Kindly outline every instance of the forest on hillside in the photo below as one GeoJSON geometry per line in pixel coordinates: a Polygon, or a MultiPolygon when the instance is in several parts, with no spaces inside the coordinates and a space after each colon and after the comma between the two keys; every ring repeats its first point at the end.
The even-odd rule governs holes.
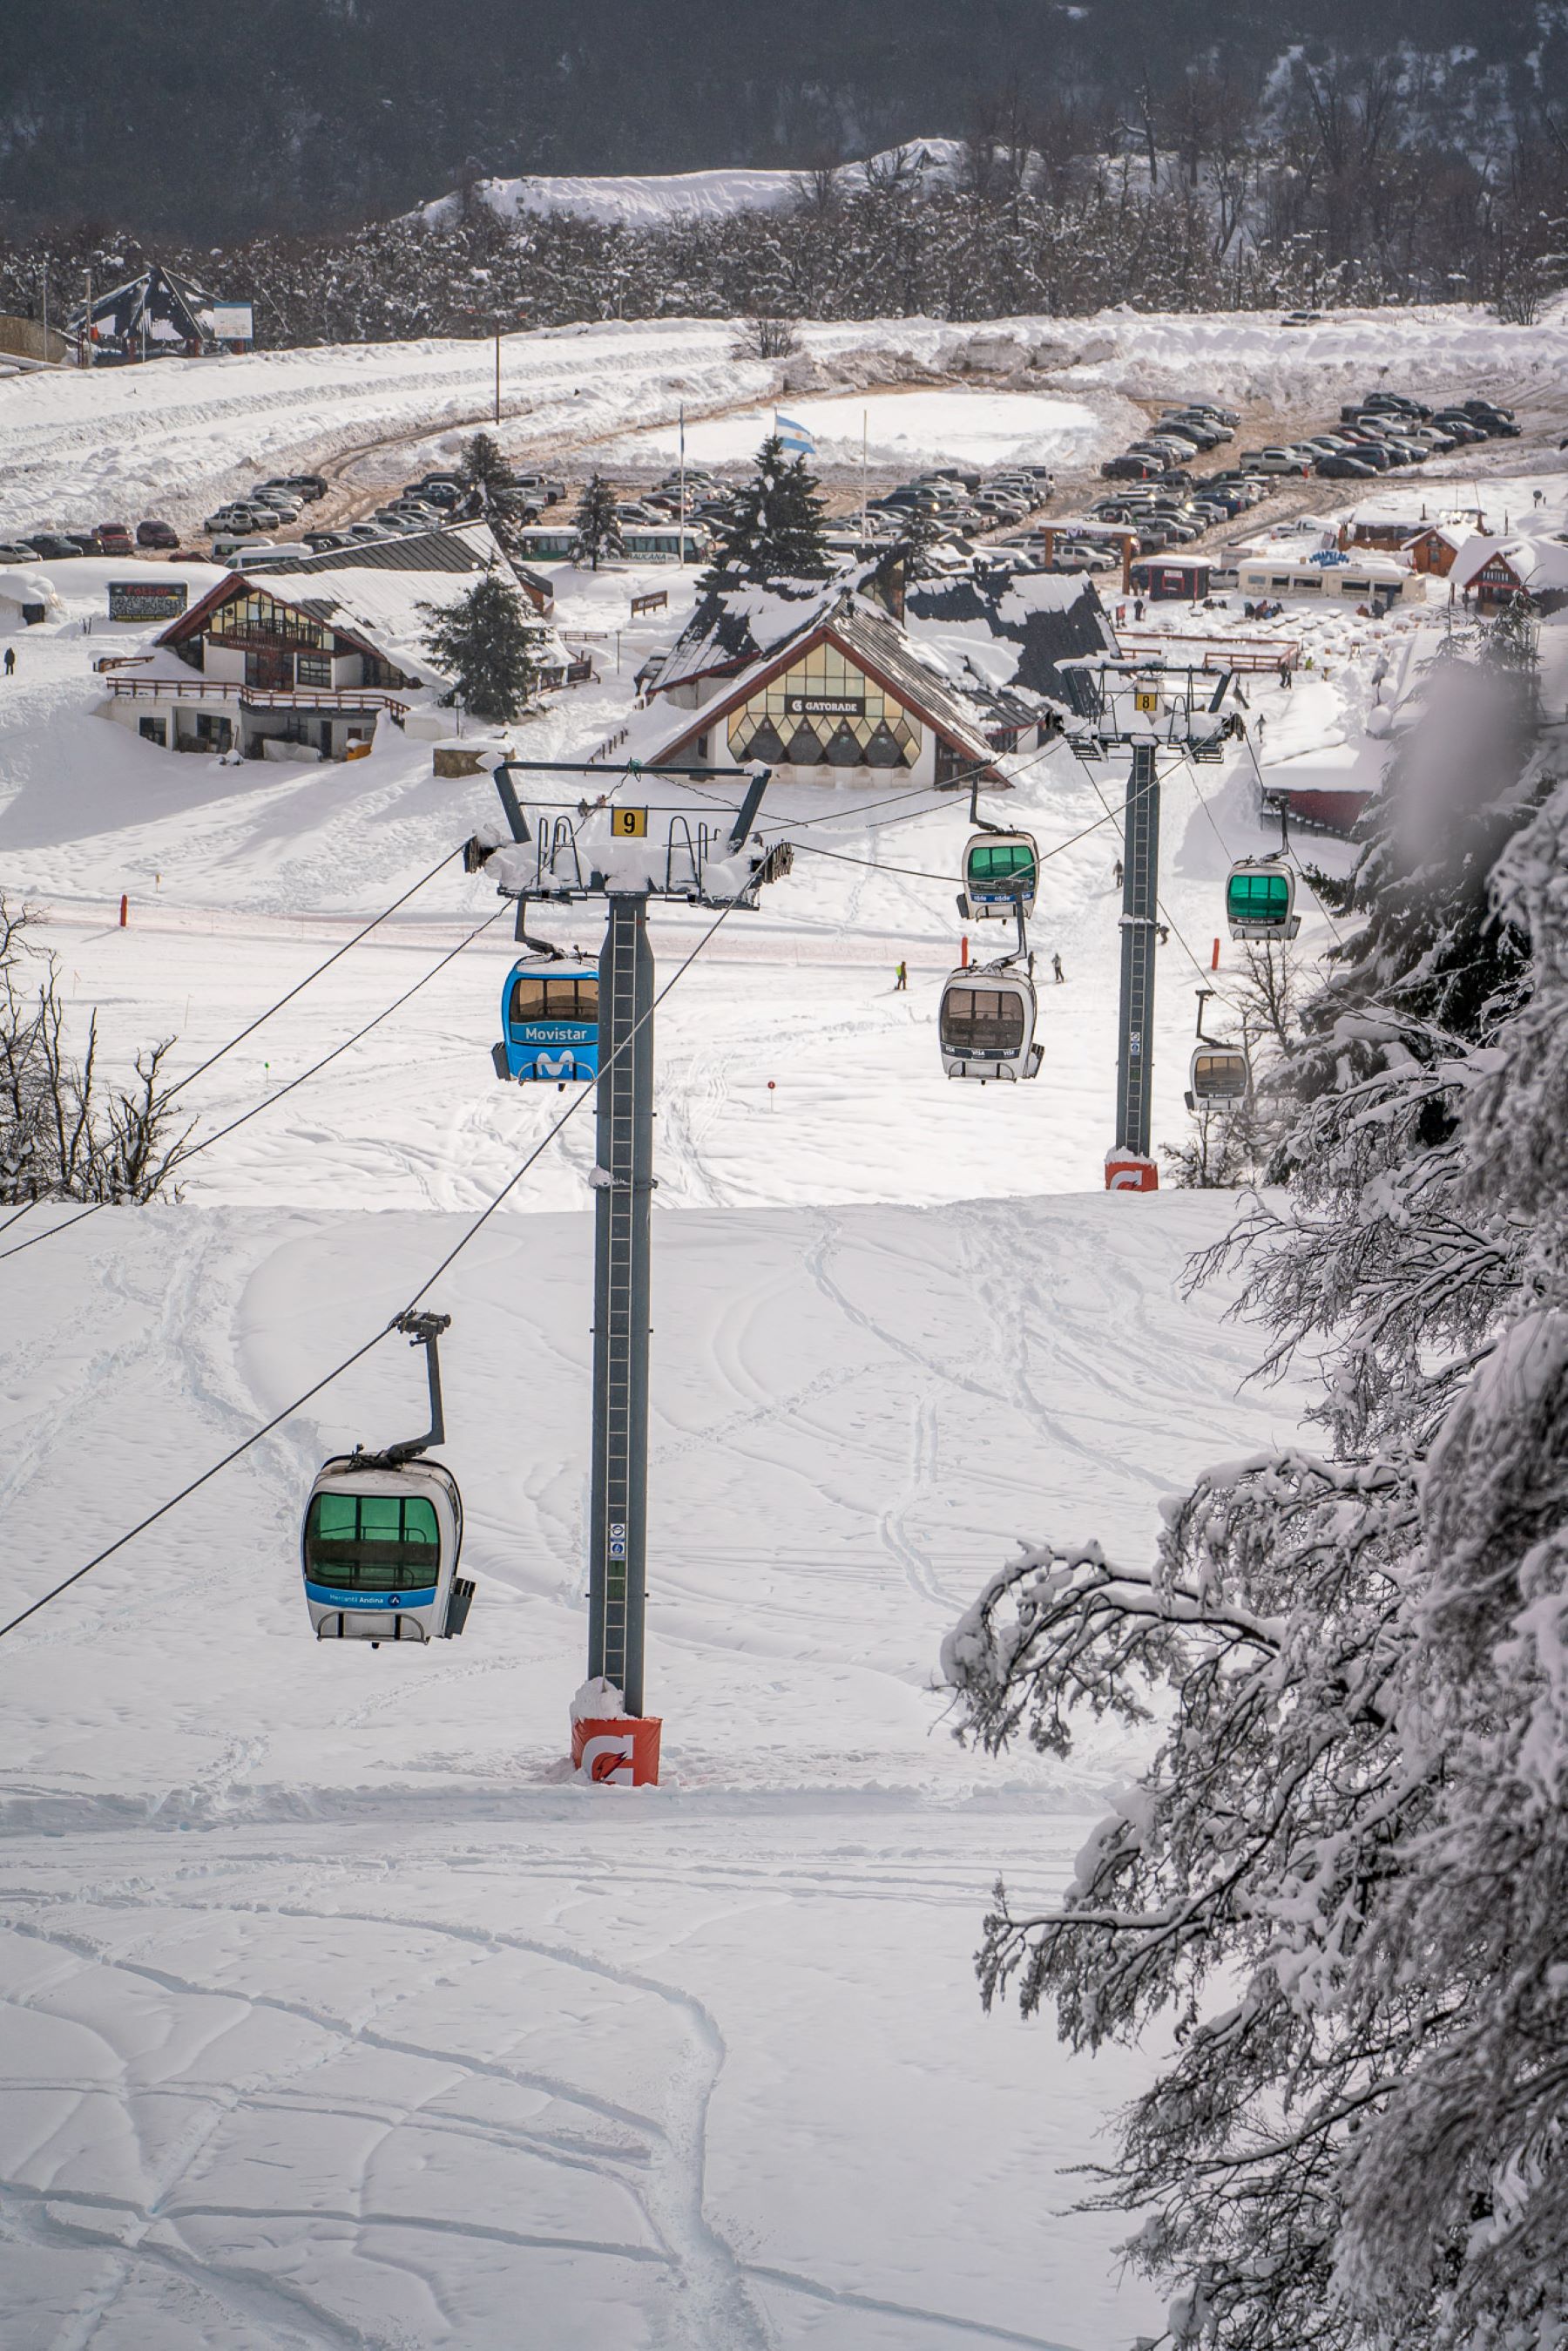
{"type": "Polygon", "coordinates": [[[47,276],[57,324],[90,274],[100,291],[156,258],[221,297],[252,298],[261,347],[473,334],[619,317],[751,317],[760,347],[785,348],[788,321],[916,315],[971,321],[1016,314],[1079,317],[1113,304],[1179,310],[1472,299],[1523,323],[1568,279],[1568,142],[1547,108],[1461,141],[1411,108],[1398,76],[1383,64],[1312,68],[1298,59],[1265,106],[1221,73],[1193,71],[1163,96],[1146,89],[1123,119],[1027,105],[1017,91],[987,102],[950,172],[925,172],[919,147],[894,150],[854,180],[825,165],[798,172],[789,209],[632,229],[563,214],[502,221],[471,174],[450,217],[384,220],[335,234],[275,233],[221,246],[140,238],[124,228],[80,222],[0,243],[0,310],[39,316],[47,276]]]}
{"type": "Polygon", "coordinates": [[[998,92],[1048,129],[1053,115],[1075,118],[1102,151],[1147,109],[1169,109],[1191,78],[1229,89],[1247,117],[1288,115],[1293,68],[1377,69],[1407,135],[1484,155],[1505,132],[1565,111],[1568,11],[1560,0],[1297,0],[1286,14],[1238,0],[796,0],[786,13],[709,0],[602,0],[584,13],[509,0],[455,0],[434,13],[421,0],[252,0],[243,8],[153,5],[153,0],[55,0],[7,16],[0,78],[0,225],[14,236],[83,221],[202,245],[342,228],[400,212],[459,183],[465,173],[663,172],[740,163],[809,168],[924,136],[965,134],[996,108],[998,92]]]}

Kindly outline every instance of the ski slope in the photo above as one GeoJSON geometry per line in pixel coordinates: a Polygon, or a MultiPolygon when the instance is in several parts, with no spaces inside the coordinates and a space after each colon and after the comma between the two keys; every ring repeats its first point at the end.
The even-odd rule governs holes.
{"type": "MultiPolygon", "coordinates": [[[[1172,1196],[1137,1206],[1103,1196],[1053,1202],[665,1213],[657,1238],[649,1687],[666,1721],[665,1785],[636,1796],[562,1784],[566,1698],[580,1677],[591,1233],[582,1212],[498,1219],[446,1279],[448,1413],[480,1595],[462,1644],[425,1653],[316,1650],[306,1639],[293,1545],[300,1496],[322,1451],[404,1425],[421,1401],[413,1359],[396,1343],[0,1651],[5,1687],[0,2148],[8,2346],[55,2345],[91,2314],[117,2351],[222,2345],[551,2345],[940,2346],[1012,2343],[1095,2351],[1152,2319],[1147,2295],[1116,2284],[1108,2223],[1060,2219],[1102,2116],[1141,2078],[1133,2058],[1065,2065],[1045,2031],[979,2013],[969,1961],[996,1868],[1033,1894],[1058,1887],[1128,1749],[1101,1737],[1065,1770],[1021,1754],[996,1767],[955,1748],[930,1686],[939,1637],[1018,1531],[1073,1528],[1146,1549],[1155,1499],[1211,1453],[1287,1433],[1294,1398],[1236,1391],[1249,1341],[1176,1288],[1186,1251],[1220,1228],[1225,1202],[1172,1196]]],[[[367,1336],[460,1234],[450,1215],[182,1208],[116,1213],[8,1263],[0,1369],[12,1591],[88,1554],[367,1336]]]]}
{"type": "MultiPolygon", "coordinates": [[[[1016,1090],[946,1084],[937,1071],[936,992],[959,943],[953,881],[968,816],[949,799],[826,786],[772,795],[764,817],[797,843],[795,872],[711,937],[659,1010],[649,1693],[666,1727],[659,1789],[583,1791],[564,1775],[567,1700],[584,1673],[591,1128],[577,1115],[441,1280],[449,1426],[479,1593],[463,1641],[421,1654],[313,1647],[297,1581],[297,1517],[325,1454],[412,1430],[422,1407],[417,1360],[393,1341],[0,1646],[0,2333],[8,2351],[596,2350],[607,2339],[659,2351],[1109,2351],[1161,2325],[1157,2301],[1118,2270],[1114,2223],[1069,2212],[1107,2118],[1144,2081],[1156,2050],[1068,2060],[1048,2028],[979,2011],[971,1961],[997,1871],[1027,1901],[1051,1896],[1139,1751],[1115,1729],[1091,1729],[1068,1761],[961,1751],[933,1682],[940,1636],[1020,1536],[1147,1556],[1161,1493],[1297,1428],[1301,1391],[1247,1384],[1258,1340],[1182,1270],[1230,1219],[1225,1196],[1106,1196],[1116,963],[1116,774],[1055,754],[1019,763],[1009,802],[1047,851],[1035,941],[1068,975],[1044,991],[1045,1076],[1016,1090]]],[[[182,1204],[107,1212],[0,1259],[0,1494],[7,1608],[36,1596],[273,1417],[388,1322],[576,1096],[498,1086],[488,1058],[509,950],[504,920],[317,1080],[282,1088],[427,972],[496,906],[489,883],[452,867],[188,1092],[198,1137],[257,1113],[192,1165],[182,1204]]],[[[386,728],[365,761],[311,770],[170,758],[95,716],[91,657],[149,632],[82,627],[124,566],[62,566],[65,617],[25,634],[0,706],[0,888],[34,904],[77,1013],[97,1002],[107,1056],[170,1032],[189,1071],[491,814],[489,785],[434,779],[427,749],[386,728]]],[[[1230,854],[1263,845],[1250,765],[1167,779],[1155,1133],[1176,1139],[1192,1015],[1230,854]]],[[[1376,627],[1324,603],[1290,615],[1315,661],[1291,695],[1252,680],[1266,761],[1303,778],[1377,757],[1365,726],[1377,693],[1393,723],[1443,616],[1418,610],[1376,627]]],[[[578,753],[624,718],[638,658],[630,572],[559,578],[562,624],[595,632],[602,680],[525,730],[531,755],[578,753]]],[[[704,939],[711,916],[687,909],[654,920],[662,977],[704,939]]],[[[0,1237],[3,1250],[61,1221],[48,1209],[0,1237]]],[[[593,945],[593,918],[555,914],[556,934],[593,945]]],[[[1329,935],[1309,900],[1303,953],[1329,935]]]]}

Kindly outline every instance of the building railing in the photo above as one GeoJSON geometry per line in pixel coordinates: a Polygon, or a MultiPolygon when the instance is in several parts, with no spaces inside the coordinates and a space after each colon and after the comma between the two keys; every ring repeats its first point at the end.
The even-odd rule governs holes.
{"type": "Polygon", "coordinates": [[[240,682],[199,678],[185,680],[111,677],[107,681],[111,696],[200,701],[234,701],[244,708],[339,710],[345,712],[384,710],[400,721],[406,716],[410,705],[389,689],[377,687],[306,688],[301,690],[263,687],[240,682]]]}

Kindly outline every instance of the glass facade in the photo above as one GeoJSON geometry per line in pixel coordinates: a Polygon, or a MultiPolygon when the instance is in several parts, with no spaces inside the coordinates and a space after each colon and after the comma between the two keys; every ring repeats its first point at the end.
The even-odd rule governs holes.
{"type": "Polygon", "coordinates": [[[330,653],[335,641],[332,630],[316,619],[258,590],[252,590],[222,606],[209,620],[207,633],[215,643],[244,644],[260,643],[307,647],[330,653]]]}
{"type": "Polygon", "coordinates": [[[818,645],[728,716],[728,753],[737,762],[757,758],[772,765],[892,768],[912,768],[921,750],[920,725],[835,645],[818,645]]]}

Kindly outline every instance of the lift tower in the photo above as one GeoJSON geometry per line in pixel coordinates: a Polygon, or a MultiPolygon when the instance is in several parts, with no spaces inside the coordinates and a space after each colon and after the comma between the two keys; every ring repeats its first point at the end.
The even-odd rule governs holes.
{"type": "Polygon", "coordinates": [[[1068,726],[1067,739],[1076,756],[1091,768],[1120,749],[1132,752],[1123,812],[1120,991],[1115,1139],[1106,1161],[1107,1189],[1144,1191],[1158,1189],[1158,1165],[1151,1154],[1153,1038],[1158,933],[1160,787],[1156,757],[1163,750],[1203,763],[1217,763],[1241,724],[1238,714],[1221,710],[1233,674],[1150,659],[1089,657],[1061,665],[1078,723],[1068,726]]]}
{"type": "Polygon", "coordinates": [[[636,768],[612,779],[591,763],[504,761],[493,769],[508,837],[471,843],[469,863],[489,865],[504,895],[518,901],[515,938],[546,961],[560,952],[526,935],[527,902],[605,901],[607,925],[599,961],[589,1560],[588,1680],[616,1691],[625,1714],[576,1720],[573,1742],[597,1779],[657,1778],[657,1727],[644,1717],[644,1664],[655,986],[647,911],[652,899],[727,910],[755,907],[762,884],[788,870],[788,848],[765,849],[753,831],[769,777],[767,768],[636,768]],[[599,791],[594,803],[547,798],[547,778],[592,778],[599,791]],[[667,804],[632,803],[631,792],[665,785],[667,804]],[[541,779],[524,803],[518,778],[541,779]],[[672,784],[703,787],[680,798],[672,784]]]}

